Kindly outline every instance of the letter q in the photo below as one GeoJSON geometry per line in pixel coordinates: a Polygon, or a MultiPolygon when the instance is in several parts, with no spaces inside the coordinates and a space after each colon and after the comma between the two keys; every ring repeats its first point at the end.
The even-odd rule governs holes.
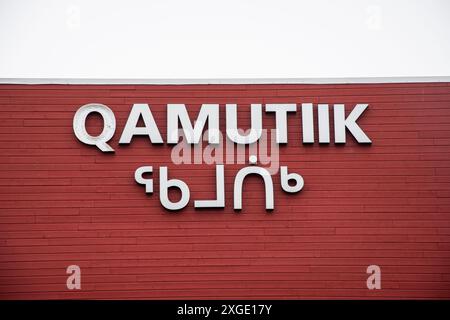
{"type": "Polygon", "coordinates": [[[109,145],[107,143],[114,135],[116,127],[116,120],[113,111],[105,105],[96,103],[90,103],[92,104],[87,104],[80,107],[75,114],[73,121],[73,129],[76,136],[83,143],[97,146],[102,152],[114,152],[114,149],[109,145]],[[97,112],[103,117],[103,131],[97,136],[91,136],[86,129],[86,117],[93,112],[97,112]]]}

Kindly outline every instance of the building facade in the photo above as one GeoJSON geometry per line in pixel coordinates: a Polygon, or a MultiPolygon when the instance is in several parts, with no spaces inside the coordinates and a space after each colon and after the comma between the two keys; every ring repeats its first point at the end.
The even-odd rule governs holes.
{"type": "MultiPolygon", "coordinates": [[[[450,298],[450,82],[385,82],[381,83],[350,83],[126,84],[0,84],[0,299],[39,299],[82,298],[192,299],[413,298],[450,298]],[[197,118],[203,105],[218,105],[218,127],[224,147],[212,150],[209,141],[182,148],[168,142],[168,104],[185,106],[192,127],[207,123],[197,118]],[[285,119],[286,143],[260,145],[254,160],[249,146],[234,144],[226,149],[226,133],[232,123],[225,110],[231,103],[237,106],[237,127],[247,130],[252,125],[251,105],[260,105],[262,129],[270,134],[276,127],[282,132],[273,108],[295,104],[285,119]],[[74,118],[78,109],[87,104],[103,104],[113,111],[115,122],[113,136],[106,142],[115,152],[105,152],[80,140],[74,132],[74,118]],[[161,202],[161,168],[165,168],[167,184],[175,178],[189,187],[189,201],[178,210],[168,210],[161,202]],[[261,174],[249,174],[243,182],[241,210],[236,209],[236,176],[245,167],[254,168],[272,168],[273,208],[267,208],[267,186],[261,174]],[[152,119],[141,114],[129,143],[118,143],[130,118],[131,109],[137,104],[148,105],[152,119]],[[281,166],[301,177],[303,186],[294,193],[283,187],[281,166]],[[196,200],[217,200],[220,173],[218,165],[223,167],[223,204],[196,207],[196,200]],[[336,129],[337,105],[345,105],[344,142],[335,140],[342,127],[336,129]],[[379,288],[370,287],[371,266],[379,267],[379,288]],[[350,129],[354,123],[372,142],[361,143],[350,129]],[[79,288],[68,285],[74,272],[69,266],[79,266],[79,288]],[[357,104],[368,105],[354,121],[348,117],[357,104]],[[135,176],[137,168],[151,165],[153,172],[143,172],[141,182],[135,176]],[[155,131],[153,124],[157,126],[162,142],[136,127],[155,131]],[[326,106],[328,118],[320,119],[319,105],[326,106]],[[152,179],[153,190],[146,189],[148,180],[152,179]],[[304,141],[311,131],[314,141],[304,141]]],[[[89,136],[100,137],[108,119],[93,111],[83,123],[89,136]]],[[[175,187],[168,192],[167,200],[176,203],[182,192],[175,187]]],[[[174,121],[182,128],[182,118],[174,121]]]]}

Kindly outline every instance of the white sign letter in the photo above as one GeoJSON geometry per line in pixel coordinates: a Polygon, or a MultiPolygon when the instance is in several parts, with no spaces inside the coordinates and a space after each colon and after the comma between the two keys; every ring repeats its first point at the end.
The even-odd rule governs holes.
{"type": "Polygon", "coordinates": [[[194,201],[194,204],[195,208],[221,208],[225,207],[225,200],[224,177],[224,165],[216,165],[216,200],[198,200],[194,201]]]}
{"type": "Polygon", "coordinates": [[[160,166],[160,202],[166,209],[171,210],[179,210],[183,208],[188,204],[190,197],[190,191],[186,183],[180,180],[176,179],[172,179],[168,180],[168,169],[164,166],[160,166]],[[181,199],[177,202],[173,202],[169,200],[168,194],[168,190],[171,186],[179,189],[181,193],[181,199]]]}
{"type": "Polygon", "coordinates": [[[148,135],[152,143],[163,143],[163,141],[148,104],[134,104],[131,111],[126,124],[119,141],[119,144],[129,144],[131,140],[134,135],[148,135]],[[143,127],[136,127],[141,115],[145,126],[143,127]]]}
{"type": "Polygon", "coordinates": [[[152,166],[143,166],[136,169],[135,174],[135,180],[138,184],[145,185],[145,192],[148,193],[153,193],[153,179],[145,179],[144,180],[143,175],[147,173],[152,173],[153,170],[152,166]]]}
{"type": "Polygon", "coordinates": [[[266,104],[266,112],[275,112],[276,124],[276,141],[278,144],[283,143],[287,143],[287,112],[296,112],[297,108],[296,104],[266,104]]]}
{"type": "Polygon", "coordinates": [[[303,143],[314,143],[314,127],[313,108],[313,104],[311,103],[302,103],[302,127],[303,139],[303,143]]]}
{"type": "Polygon", "coordinates": [[[226,130],[228,138],[232,141],[238,144],[251,144],[257,141],[261,137],[262,131],[262,104],[251,104],[251,127],[249,135],[244,136],[239,133],[237,126],[237,104],[226,104],[226,124],[227,128],[226,130]]]}
{"type": "Polygon", "coordinates": [[[359,143],[371,143],[371,141],[368,137],[356,123],[356,122],[359,117],[365,110],[368,106],[368,104],[357,104],[347,118],[345,118],[345,106],[342,104],[334,104],[334,115],[335,137],[335,143],[346,143],[346,128],[348,129],[359,143]]]}
{"type": "Polygon", "coordinates": [[[73,129],[76,136],[80,141],[86,144],[90,145],[94,145],[98,147],[101,151],[106,152],[114,152],[114,149],[105,142],[109,141],[112,138],[115,132],[116,124],[116,120],[113,112],[108,106],[101,104],[93,103],[91,104],[86,104],[79,108],[75,114],[73,121],[73,129]],[[96,136],[91,136],[86,130],[86,119],[88,115],[93,112],[97,112],[102,116],[103,120],[103,130],[100,135],[96,136]]]}
{"type": "Polygon", "coordinates": [[[318,115],[319,137],[319,143],[330,143],[330,139],[329,118],[329,108],[328,104],[319,104],[318,107],[318,115]]]}
{"type": "Polygon", "coordinates": [[[219,104],[202,104],[201,108],[194,126],[193,127],[184,104],[167,104],[167,143],[172,144],[177,144],[179,139],[178,128],[178,119],[180,122],[188,144],[196,144],[200,141],[204,127],[208,120],[208,142],[211,144],[219,144],[220,140],[219,131],[219,104]]]}

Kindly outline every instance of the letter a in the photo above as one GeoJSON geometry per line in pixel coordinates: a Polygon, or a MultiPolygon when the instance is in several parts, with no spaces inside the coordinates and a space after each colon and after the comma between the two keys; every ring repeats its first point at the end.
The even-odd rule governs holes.
{"type": "Polygon", "coordinates": [[[367,273],[370,274],[366,282],[368,290],[378,289],[381,289],[381,270],[379,266],[375,265],[371,265],[367,267],[367,273]]]}
{"type": "Polygon", "coordinates": [[[77,265],[70,265],[69,267],[68,265],[66,272],[67,274],[71,274],[67,279],[66,284],[68,289],[71,290],[77,289],[81,289],[81,271],[79,266],[77,265]]]}

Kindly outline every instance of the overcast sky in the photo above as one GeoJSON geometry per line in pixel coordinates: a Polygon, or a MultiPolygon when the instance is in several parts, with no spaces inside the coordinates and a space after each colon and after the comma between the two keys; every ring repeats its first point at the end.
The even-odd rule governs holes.
{"type": "Polygon", "coordinates": [[[288,0],[147,0],[102,1],[82,0],[0,0],[0,78],[147,78],[151,79],[174,78],[280,78],[426,76],[450,76],[450,0],[362,0],[332,1],[318,0],[310,1],[288,0]]]}

